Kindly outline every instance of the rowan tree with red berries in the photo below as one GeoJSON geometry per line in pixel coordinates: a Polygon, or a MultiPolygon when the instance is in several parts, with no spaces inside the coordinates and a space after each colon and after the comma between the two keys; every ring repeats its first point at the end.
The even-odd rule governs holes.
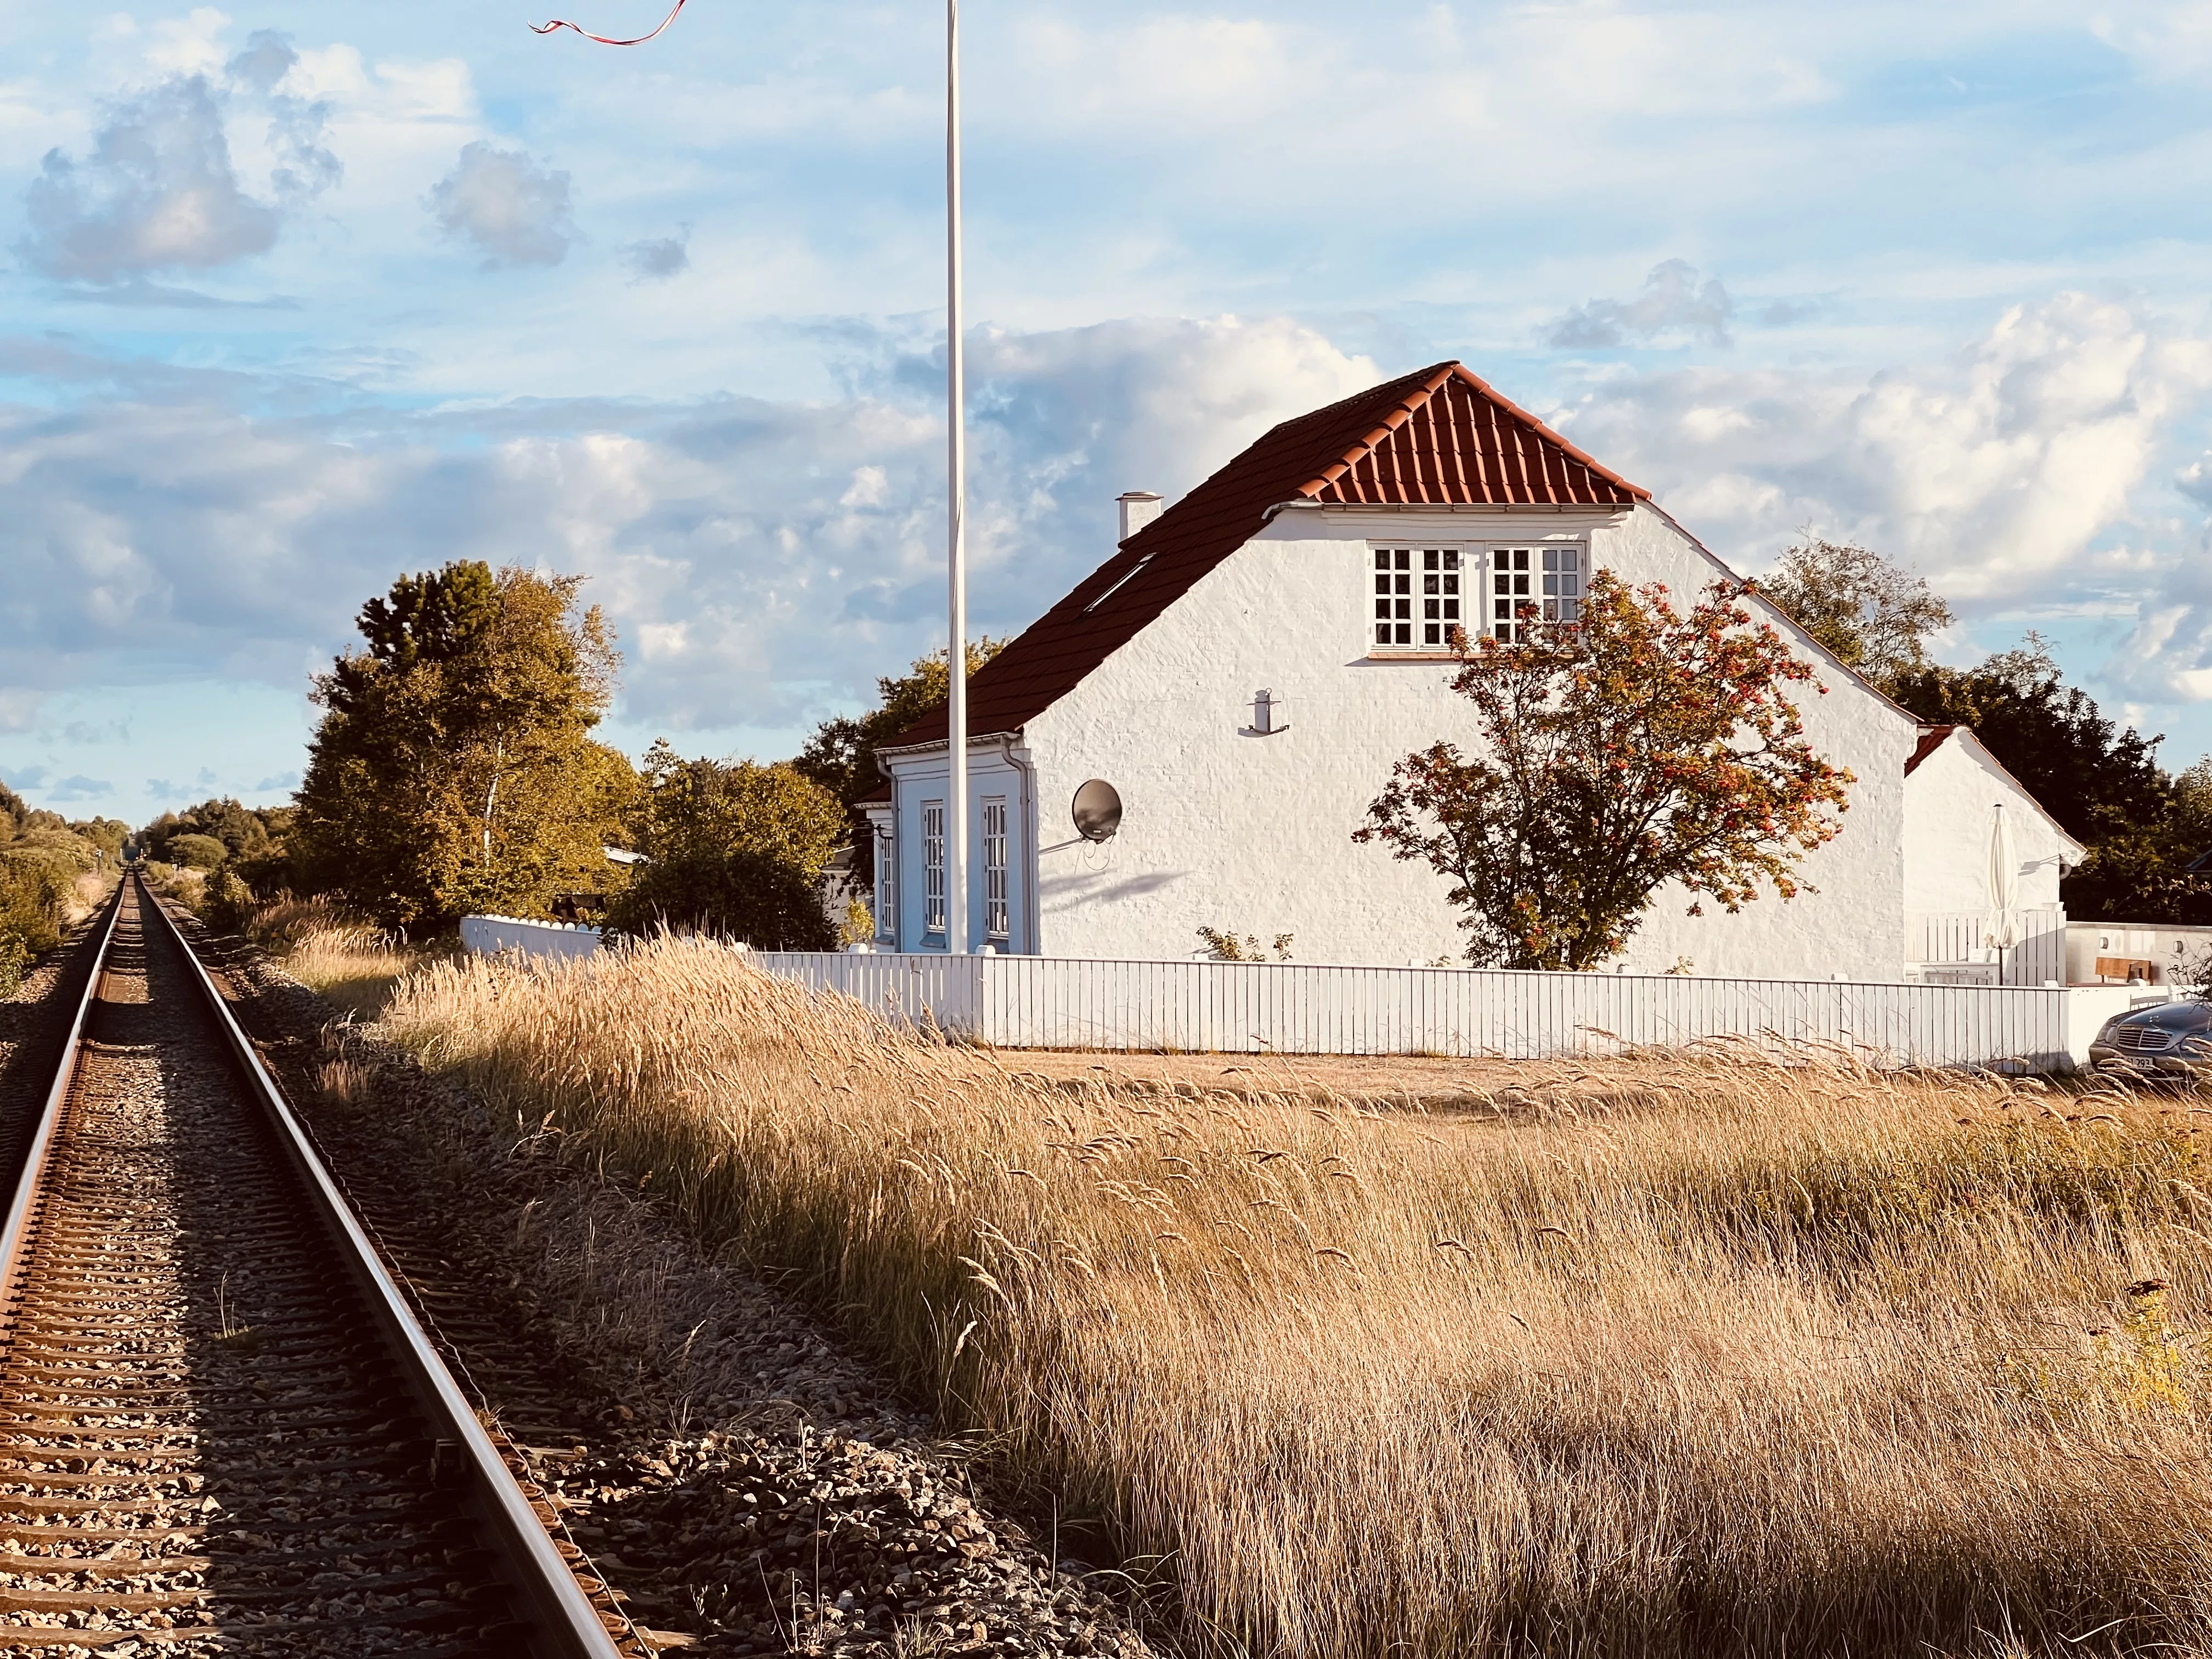
{"type": "Polygon", "coordinates": [[[1400,860],[1425,860],[1452,881],[1447,901],[1462,912],[1470,965],[1586,971],[1625,949],[1659,890],[1671,881],[1691,895],[1690,915],[1709,901],[1735,913],[1770,887],[1784,901],[1808,890],[1792,873],[1800,858],[1837,835],[1853,776],[1815,754],[1787,690],[1816,678],[1771,625],[1754,623],[1740,585],[1715,583],[1684,616],[1661,584],[1632,589],[1602,571],[1591,580],[1578,622],[1528,626],[1524,642],[1456,639],[1454,690],[1471,700],[1486,754],[1470,760],[1448,741],[1401,760],[1354,840],[1385,843],[1400,860]]]}

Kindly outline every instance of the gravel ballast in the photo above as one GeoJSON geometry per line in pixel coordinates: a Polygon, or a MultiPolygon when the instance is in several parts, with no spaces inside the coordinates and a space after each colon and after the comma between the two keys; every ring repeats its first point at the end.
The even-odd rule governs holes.
{"type": "Polygon", "coordinates": [[[539,1481],[560,1503],[570,1534],[641,1627],[663,1647],[702,1655],[1148,1655],[1121,1575],[1047,1561],[1045,1548],[979,1488],[967,1449],[903,1401],[796,1298],[703,1253],[675,1219],[552,1131],[507,1121],[364,1029],[333,1019],[331,1006],[238,941],[196,934],[196,947],[243,993],[241,1015],[312,1125],[334,1170],[416,1291],[416,1300],[479,1401],[528,1451],[539,1481]]]}

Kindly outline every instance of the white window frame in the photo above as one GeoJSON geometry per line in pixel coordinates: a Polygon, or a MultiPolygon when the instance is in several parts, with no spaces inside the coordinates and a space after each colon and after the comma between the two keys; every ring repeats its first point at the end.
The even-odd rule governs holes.
{"type": "Polygon", "coordinates": [[[1365,599],[1368,650],[1370,655],[1434,655],[1449,652],[1453,630],[1467,627],[1468,574],[1480,567],[1480,550],[1461,543],[1409,540],[1370,543],[1365,599]]]}
{"type": "Polygon", "coordinates": [[[875,906],[875,938],[880,941],[896,939],[896,837],[887,830],[871,830],[874,839],[875,906]]]}
{"type": "Polygon", "coordinates": [[[1577,624],[1590,575],[1589,549],[1586,539],[1532,539],[1488,542],[1481,548],[1481,632],[1504,644],[1527,643],[1536,626],[1577,624]],[[1537,614],[1525,620],[1516,614],[1525,605],[1537,614]]]}
{"type": "Polygon", "coordinates": [[[985,933],[987,939],[1003,942],[1009,939],[1007,805],[1006,796],[985,797],[981,805],[984,863],[985,933]]]}
{"type": "Polygon", "coordinates": [[[945,803],[941,799],[925,799],[921,805],[924,872],[924,902],[922,923],[924,933],[940,936],[947,934],[946,853],[945,803]]]}

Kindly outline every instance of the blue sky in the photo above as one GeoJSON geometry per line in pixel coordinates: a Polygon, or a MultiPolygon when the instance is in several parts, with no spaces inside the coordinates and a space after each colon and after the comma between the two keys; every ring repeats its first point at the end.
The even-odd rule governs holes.
{"type": "MultiPolygon", "coordinates": [[[[1109,551],[1117,493],[1187,489],[1272,422],[1409,368],[1455,356],[1641,484],[1741,568],[1763,568],[1800,527],[1864,540],[1925,574],[1961,616],[1942,654],[1963,662],[2039,629],[2101,702],[2166,739],[2169,766],[2212,749],[2212,6],[1366,5],[970,3],[966,12],[977,627],[1015,631],[1109,551]]],[[[541,0],[79,11],[7,2],[0,149],[0,775],[41,804],[133,820],[216,793],[281,800],[313,722],[307,678],[348,641],[359,604],[399,573],[470,556],[585,573],[622,635],[626,685],[610,735],[635,752],[663,732],[690,752],[779,755],[936,641],[942,626],[940,9],[930,4],[692,3],[660,41],[625,52],[529,33],[541,0]]],[[[651,27],[661,0],[559,0],[602,33],[651,27]]]]}

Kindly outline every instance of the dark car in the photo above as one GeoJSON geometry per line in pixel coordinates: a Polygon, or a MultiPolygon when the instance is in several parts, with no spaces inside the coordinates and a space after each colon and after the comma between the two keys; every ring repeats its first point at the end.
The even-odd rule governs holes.
{"type": "Polygon", "coordinates": [[[2134,1009],[2106,1022],[2089,1048],[2092,1066],[2113,1066],[2147,1072],[2189,1072],[2212,1069],[2212,1003],[2190,1000],[2134,1009]]]}

